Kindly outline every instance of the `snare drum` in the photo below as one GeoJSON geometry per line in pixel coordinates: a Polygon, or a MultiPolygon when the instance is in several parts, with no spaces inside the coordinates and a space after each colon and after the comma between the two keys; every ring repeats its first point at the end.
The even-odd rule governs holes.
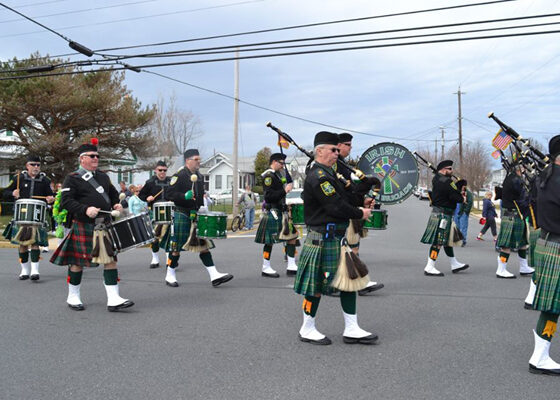
{"type": "Polygon", "coordinates": [[[172,214],[174,203],[172,202],[158,202],[153,204],[152,209],[153,207],[153,220],[154,224],[170,224],[172,221],[172,214]]]}
{"type": "Polygon", "coordinates": [[[387,229],[387,214],[386,210],[377,210],[373,209],[370,218],[364,222],[364,228],[371,230],[383,230],[387,229]]]}
{"type": "Polygon", "coordinates": [[[140,214],[127,217],[114,222],[109,226],[108,231],[117,252],[122,252],[151,243],[155,240],[154,233],[148,213],[142,213],[140,214]]]}
{"type": "Polygon", "coordinates": [[[300,204],[293,204],[289,207],[291,207],[291,214],[293,225],[305,225],[304,218],[304,204],[302,203],[300,204]]]}
{"type": "Polygon", "coordinates": [[[199,212],[197,222],[197,236],[201,238],[216,239],[224,239],[228,236],[226,235],[227,229],[227,214],[222,212],[209,212],[199,212]]]}
{"type": "Polygon", "coordinates": [[[28,199],[20,199],[15,202],[14,209],[14,222],[21,225],[43,225],[46,220],[46,214],[47,206],[45,202],[40,200],[28,199]]]}

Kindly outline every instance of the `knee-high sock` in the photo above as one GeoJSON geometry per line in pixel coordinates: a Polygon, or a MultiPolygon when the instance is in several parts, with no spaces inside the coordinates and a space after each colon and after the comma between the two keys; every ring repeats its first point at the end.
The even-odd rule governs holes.
{"type": "Polygon", "coordinates": [[[105,269],[104,272],[104,281],[105,285],[117,285],[118,281],[118,270],[116,269],[105,269]]]}
{"type": "Polygon", "coordinates": [[[500,251],[499,255],[500,261],[506,264],[508,261],[510,254],[502,251],[500,251]]]}
{"type": "Polygon", "coordinates": [[[451,258],[454,257],[454,251],[452,247],[448,246],[444,246],[444,251],[447,256],[451,258]]]}
{"type": "Polygon", "coordinates": [[[290,257],[294,258],[295,256],[295,251],[296,247],[295,244],[287,244],[286,247],[286,253],[288,257],[290,257]]]}
{"type": "Polygon", "coordinates": [[[429,258],[435,261],[437,259],[440,249],[436,246],[432,245],[430,248],[429,258]]]}
{"type": "Polygon", "coordinates": [[[151,248],[153,253],[157,253],[159,250],[160,249],[159,242],[160,241],[156,240],[152,243],[151,248]]]}
{"type": "Polygon", "coordinates": [[[265,244],[263,248],[263,259],[268,260],[270,260],[272,250],[273,246],[269,244],[265,244]]]}
{"type": "Polygon", "coordinates": [[[303,301],[302,308],[305,314],[310,316],[314,318],[316,315],[320,300],[320,297],[312,296],[305,296],[303,301]]]}
{"type": "Polygon", "coordinates": [[[521,258],[526,259],[527,257],[527,250],[520,250],[522,249],[518,250],[518,256],[521,258]]]}
{"type": "Polygon", "coordinates": [[[76,286],[81,284],[82,275],[82,271],[76,272],[71,271],[70,267],[69,266],[68,271],[67,283],[71,284],[76,286]]]}
{"type": "Polygon", "coordinates": [[[38,249],[31,249],[30,254],[31,262],[38,262],[40,258],[40,250],[38,249]]]}
{"type": "Polygon", "coordinates": [[[355,315],[356,313],[356,292],[347,292],[341,291],[340,294],[340,299],[342,308],[344,312],[344,313],[349,314],[355,315]]]}
{"type": "Polygon", "coordinates": [[[29,252],[27,251],[23,252],[19,252],[19,259],[21,264],[27,263],[29,260],[29,252]]]}
{"type": "Polygon", "coordinates": [[[177,267],[180,256],[179,254],[177,255],[173,255],[171,252],[168,257],[168,266],[173,269],[177,267]]]}
{"type": "Polygon", "coordinates": [[[539,337],[550,342],[556,331],[557,323],[559,316],[558,314],[547,313],[542,311],[537,324],[536,332],[539,337]]]}
{"type": "Polygon", "coordinates": [[[200,253],[199,256],[201,260],[206,267],[210,267],[214,266],[214,265],[211,253],[209,252],[203,252],[205,253],[200,253]]]}

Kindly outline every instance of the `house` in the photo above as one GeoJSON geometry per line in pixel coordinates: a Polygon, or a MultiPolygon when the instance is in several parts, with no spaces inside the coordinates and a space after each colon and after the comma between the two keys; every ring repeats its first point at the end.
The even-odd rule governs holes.
{"type": "Polygon", "coordinates": [[[303,188],[305,177],[305,170],[310,158],[306,156],[297,156],[295,155],[291,157],[287,157],[286,161],[286,165],[288,170],[289,171],[293,181],[293,188],[303,188]]]}
{"type": "Polygon", "coordinates": [[[497,169],[492,171],[489,183],[485,186],[492,188],[496,186],[501,186],[505,178],[507,173],[506,173],[505,169],[501,168],[502,169],[497,169]]]}
{"type": "MultiPolygon", "coordinates": [[[[204,177],[204,183],[205,189],[211,194],[218,194],[226,190],[231,190],[233,186],[233,163],[232,156],[221,152],[217,152],[201,163],[200,172],[204,177]]],[[[245,185],[254,186],[255,182],[254,161],[254,157],[238,157],[238,174],[239,178],[238,189],[244,189],[245,185]]]]}

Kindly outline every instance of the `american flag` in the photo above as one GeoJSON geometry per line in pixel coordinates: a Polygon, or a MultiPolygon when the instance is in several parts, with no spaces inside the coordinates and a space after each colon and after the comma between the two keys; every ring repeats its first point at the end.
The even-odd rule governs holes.
{"type": "Polygon", "coordinates": [[[497,149],[501,150],[505,150],[513,140],[512,138],[500,129],[492,141],[492,146],[497,149]]]}
{"type": "Polygon", "coordinates": [[[494,159],[498,159],[500,156],[500,150],[495,150],[495,151],[491,153],[493,154],[491,154],[494,159]]]}

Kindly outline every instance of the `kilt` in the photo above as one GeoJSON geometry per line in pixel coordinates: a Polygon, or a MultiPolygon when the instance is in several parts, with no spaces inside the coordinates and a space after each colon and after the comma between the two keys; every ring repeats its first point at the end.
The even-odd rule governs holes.
{"type": "Polygon", "coordinates": [[[341,248],[340,241],[343,236],[338,236],[334,239],[324,239],[324,234],[309,230],[298,261],[298,269],[294,284],[294,291],[299,294],[306,296],[313,296],[319,293],[328,294],[338,291],[330,285],[335,277],[339,261],[341,248]]]}
{"type": "Polygon", "coordinates": [[[453,222],[453,216],[449,215],[439,212],[432,211],[429,218],[427,226],[423,235],[421,239],[421,243],[433,245],[439,245],[448,246],[449,239],[453,222]],[[442,220],[447,220],[446,226],[443,230],[439,227],[442,220]]]}
{"type": "Polygon", "coordinates": [[[274,244],[283,241],[278,238],[282,228],[282,212],[277,209],[273,209],[271,210],[267,210],[263,217],[262,217],[258,227],[254,242],[262,244],[274,244]],[[273,210],[276,214],[277,218],[275,219],[271,212],[273,210]]]}
{"type": "MultiPolygon", "coordinates": [[[[165,252],[176,251],[176,252],[185,251],[182,248],[189,239],[191,227],[191,221],[190,216],[183,213],[175,209],[174,216],[174,234],[172,237],[169,229],[160,242],[160,247],[165,248],[165,252]],[[173,246],[175,250],[171,250],[173,246]]],[[[210,239],[210,249],[215,247],[214,243],[210,239]]]]}
{"type": "Polygon", "coordinates": [[[551,241],[546,241],[540,237],[536,243],[534,260],[536,289],[535,297],[533,303],[533,308],[540,311],[557,314],[560,314],[560,243],[551,241]]]}
{"type": "Polygon", "coordinates": [[[527,223],[516,214],[508,216],[503,216],[497,241],[496,246],[502,248],[518,249],[522,248],[528,244],[527,235],[527,223]]]}
{"type": "Polygon", "coordinates": [[[164,226],[167,227],[167,228],[164,234],[161,238],[156,238],[155,242],[153,243],[158,242],[160,247],[160,248],[165,249],[168,247],[170,238],[170,224],[166,224],[162,225],[162,230],[164,226]]]}
{"type": "Polygon", "coordinates": [[[93,233],[95,224],[91,223],[86,223],[74,220],[70,230],[53,254],[50,260],[51,263],[62,266],[75,265],[83,267],[90,267],[92,257],[93,239],[93,233]]]}
{"type": "Polygon", "coordinates": [[[529,239],[528,260],[528,264],[529,266],[534,268],[534,257],[535,257],[534,253],[537,241],[540,236],[540,232],[541,232],[540,228],[536,229],[532,228],[534,227],[529,226],[529,239]]]}
{"type": "MultiPolygon", "coordinates": [[[[11,221],[5,229],[2,235],[13,244],[17,245],[21,244],[15,238],[20,228],[25,225],[15,223],[15,222],[11,221]]],[[[48,232],[44,226],[37,226],[37,232],[35,236],[35,241],[29,245],[48,246],[48,232]]]]}

